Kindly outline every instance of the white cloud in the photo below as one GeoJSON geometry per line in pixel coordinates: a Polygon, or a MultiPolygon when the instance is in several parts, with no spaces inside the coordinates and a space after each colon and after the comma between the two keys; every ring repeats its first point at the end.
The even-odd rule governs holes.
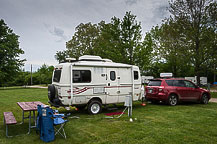
{"type": "Polygon", "coordinates": [[[52,26],[48,24],[44,24],[45,28],[47,29],[49,33],[58,38],[59,39],[55,41],[58,42],[66,41],[68,37],[66,36],[63,29],[53,26],[55,27],[52,27],[52,26]]]}
{"type": "Polygon", "coordinates": [[[143,30],[143,34],[148,31],[154,26],[160,23],[164,17],[168,16],[168,12],[165,10],[168,5],[168,0],[79,0],[45,0],[24,0],[20,1],[8,0],[0,0],[0,14],[1,18],[5,20],[9,27],[13,29],[15,33],[19,35],[20,46],[26,53],[20,57],[27,59],[27,63],[31,64],[32,63],[40,65],[45,64],[53,64],[57,63],[54,57],[55,53],[58,51],[64,50],[66,41],[70,40],[71,37],[75,31],[76,26],[77,26],[81,23],[85,23],[89,22],[94,23],[98,23],[103,20],[109,23],[113,15],[122,19],[126,12],[126,11],[130,11],[137,16],[137,21],[141,22],[143,30]]]}
{"type": "Polygon", "coordinates": [[[131,5],[135,4],[140,0],[125,0],[125,2],[127,5],[131,5]]]}

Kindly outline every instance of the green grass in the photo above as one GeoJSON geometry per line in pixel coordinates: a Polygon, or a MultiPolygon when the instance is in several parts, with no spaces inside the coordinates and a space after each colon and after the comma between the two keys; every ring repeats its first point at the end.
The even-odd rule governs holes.
{"type": "MultiPolygon", "coordinates": [[[[182,144],[189,143],[217,143],[217,130],[216,126],[217,120],[217,103],[210,103],[206,105],[191,103],[178,105],[174,107],[161,104],[156,105],[148,104],[144,107],[140,106],[139,102],[134,103],[133,114],[134,122],[129,122],[129,119],[125,113],[120,119],[106,119],[104,113],[112,112],[107,110],[103,110],[103,113],[95,116],[89,115],[84,111],[79,112],[73,111],[72,115],[81,117],[78,119],[70,119],[65,128],[67,136],[66,140],[59,136],[51,143],[66,143],[80,144],[87,143],[91,144],[95,143],[112,144],[116,143],[131,144],[137,144],[152,143],[156,144],[167,143],[178,143],[182,144]]],[[[12,111],[19,123],[21,120],[21,109],[17,106],[16,102],[21,101],[40,101],[47,104],[47,89],[19,89],[15,89],[0,90],[0,143],[43,143],[39,138],[39,136],[33,130],[30,135],[24,135],[11,138],[6,138],[5,133],[5,128],[3,125],[3,111],[12,111]]],[[[10,134],[18,134],[16,133],[25,134],[28,130],[28,122],[26,119],[24,125],[13,126],[9,127],[10,134]]],[[[123,110],[125,108],[121,105],[117,105],[119,110],[123,110]]]]}
{"type": "Polygon", "coordinates": [[[213,98],[217,98],[217,92],[211,92],[211,97],[213,98]]]}

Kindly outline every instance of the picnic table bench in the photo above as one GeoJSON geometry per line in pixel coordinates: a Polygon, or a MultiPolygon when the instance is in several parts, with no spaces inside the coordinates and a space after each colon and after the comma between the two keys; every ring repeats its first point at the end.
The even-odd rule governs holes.
{"type": "Polygon", "coordinates": [[[8,125],[12,125],[17,124],[17,122],[12,112],[5,112],[3,113],[4,117],[4,123],[6,126],[6,136],[8,137],[12,137],[8,135],[8,125]]]}
{"type": "MultiPolygon", "coordinates": [[[[24,119],[29,119],[29,129],[28,134],[30,133],[30,129],[36,127],[36,120],[35,111],[37,111],[37,105],[45,105],[39,101],[34,101],[32,102],[17,102],[18,106],[22,109],[22,123],[20,123],[20,124],[24,123],[24,119]],[[31,118],[33,118],[35,125],[32,126],[31,123],[31,118]],[[29,115],[26,117],[24,116],[24,112],[29,112],[29,115]],[[33,112],[33,117],[32,115],[33,112]]],[[[12,112],[5,112],[3,113],[4,119],[4,125],[6,125],[6,136],[9,137],[13,137],[8,135],[8,127],[9,125],[13,125],[17,124],[17,122],[12,112]]]]}

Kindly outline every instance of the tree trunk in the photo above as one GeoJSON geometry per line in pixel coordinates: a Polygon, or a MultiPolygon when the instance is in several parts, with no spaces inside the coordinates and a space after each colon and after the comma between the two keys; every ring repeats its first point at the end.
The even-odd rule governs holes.
{"type": "Polygon", "coordinates": [[[214,64],[214,82],[216,82],[216,64],[214,64]]]}
{"type": "Polygon", "coordinates": [[[197,77],[197,84],[199,87],[200,83],[200,57],[199,42],[199,36],[197,36],[195,42],[195,53],[196,51],[195,59],[195,73],[197,77]]]}

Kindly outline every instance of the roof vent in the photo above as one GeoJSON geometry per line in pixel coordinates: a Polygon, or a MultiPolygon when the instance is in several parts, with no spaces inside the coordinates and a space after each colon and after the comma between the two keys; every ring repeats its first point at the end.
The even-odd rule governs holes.
{"type": "Polygon", "coordinates": [[[102,61],[103,59],[99,56],[88,55],[84,55],[80,57],[79,56],[79,61],[102,61]]]}
{"type": "Polygon", "coordinates": [[[66,62],[73,62],[77,60],[74,58],[66,58],[66,62]]]}
{"type": "Polygon", "coordinates": [[[173,74],[171,73],[160,73],[160,77],[165,78],[173,77],[173,74]]]}
{"type": "Polygon", "coordinates": [[[104,62],[114,62],[112,60],[108,59],[103,59],[104,62]]]}

